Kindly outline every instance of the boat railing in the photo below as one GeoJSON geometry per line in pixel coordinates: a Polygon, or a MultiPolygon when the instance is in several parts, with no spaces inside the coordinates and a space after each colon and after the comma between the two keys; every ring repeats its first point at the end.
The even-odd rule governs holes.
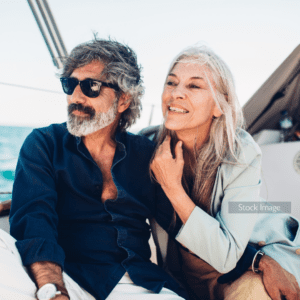
{"type": "MultiPolygon", "coordinates": [[[[11,205],[11,199],[3,201],[0,202],[0,217],[4,216],[8,216],[10,211],[11,205]]],[[[7,195],[12,194],[12,192],[0,192],[0,195],[7,195]]]]}

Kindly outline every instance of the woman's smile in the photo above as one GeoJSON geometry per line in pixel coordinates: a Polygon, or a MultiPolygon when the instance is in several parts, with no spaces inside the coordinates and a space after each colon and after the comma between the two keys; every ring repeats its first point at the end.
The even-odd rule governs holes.
{"type": "Polygon", "coordinates": [[[214,84],[212,79],[211,72],[207,67],[200,64],[179,62],[174,67],[169,74],[167,78],[162,96],[162,107],[165,118],[165,125],[167,129],[176,131],[176,132],[188,130],[191,134],[191,131],[199,132],[199,129],[208,133],[213,117],[220,115],[213,96],[213,88],[214,84]]]}
{"type": "Polygon", "coordinates": [[[177,105],[170,104],[168,107],[168,111],[171,113],[174,113],[185,114],[189,113],[189,111],[182,107],[177,105]]]}

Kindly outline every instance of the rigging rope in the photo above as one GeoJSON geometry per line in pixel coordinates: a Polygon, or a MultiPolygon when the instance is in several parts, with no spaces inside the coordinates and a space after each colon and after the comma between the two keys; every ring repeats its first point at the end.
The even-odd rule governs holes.
{"type": "Polygon", "coordinates": [[[0,84],[10,86],[21,88],[29,89],[34,90],[46,92],[52,93],[63,94],[62,92],[51,90],[43,89],[32,87],[20,85],[8,83],[2,82],[0,82],[0,84]]]}

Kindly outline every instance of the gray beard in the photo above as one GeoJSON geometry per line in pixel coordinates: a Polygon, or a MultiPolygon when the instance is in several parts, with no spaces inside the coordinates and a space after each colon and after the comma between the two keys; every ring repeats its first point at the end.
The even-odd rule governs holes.
{"type": "Polygon", "coordinates": [[[117,98],[107,112],[100,112],[97,114],[95,114],[93,118],[89,117],[79,117],[75,115],[71,114],[68,115],[67,128],[70,133],[71,134],[79,137],[88,135],[106,127],[112,123],[115,119],[117,114],[118,101],[117,98]]]}

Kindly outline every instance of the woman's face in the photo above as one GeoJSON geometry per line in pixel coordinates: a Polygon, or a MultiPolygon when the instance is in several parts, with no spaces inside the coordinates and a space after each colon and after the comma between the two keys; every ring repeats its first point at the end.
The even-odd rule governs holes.
{"type": "Polygon", "coordinates": [[[186,63],[178,62],[168,75],[162,96],[162,109],[165,120],[165,126],[167,129],[176,131],[177,133],[186,131],[186,133],[199,133],[205,131],[209,132],[213,117],[217,117],[221,116],[221,113],[214,101],[212,92],[209,84],[207,81],[207,76],[210,81],[211,85],[215,89],[210,70],[206,66],[202,66],[196,63],[186,63]]]}

